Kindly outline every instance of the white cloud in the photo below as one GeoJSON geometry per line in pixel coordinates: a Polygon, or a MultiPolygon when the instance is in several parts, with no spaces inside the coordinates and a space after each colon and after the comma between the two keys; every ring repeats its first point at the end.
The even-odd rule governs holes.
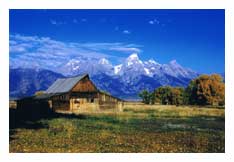
{"type": "Polygon", "coordinates": [[[131,52],[134,53],[132,52],[138,53],[142,52],[142,50],[138,48],[130,47],[114,47],[112,48],[111,49],[111,50],[116,51],[129,53],[131,52]]]}
{"type": "Polygon", "coordinates": [[[82,18],[81,21],[82,22],[87,22],[87,19],[86,18],[82,18]]]}
{"type": "Polygon", "coordinates": [[[10,46],[10,52],[19,53],[27,51],[26,50],[24,47],[20,46],[10,46]]]}
{"type": "Polygon", "coordinates": [[[106,42],[102,43],[94,43],[90,42],[86,43],[68,42],[65,42],[54,40],[48,37],[29,36],[25,36],[17,34],[13,35],[10,35],[10,65],[23,66],[23,65],[32,66],[43,66],[43,68],[50,68],[52,69],[64,64],[72,58],[78,58],[76,57],[85,58],[97,59],[104,58],[121,58],[112,54],[115,51],[123,53],[127,53],[129,54],[135,52],[140,53],[142,46],[134,44],[129,44],[117,42],[113,43],[106,42]],[[53,64],[50,63],[53,62],[53,64]]]}
{"type": "Polygon", "coordinates": [[[52,20],[51,18],[50,22],[52,25],[56,25],[57,24],[56,20],[52,20]]]}
{"type": "Polygon", "coordinates": [[[67,22],[66,21],[62,21],[58,20],[50,19],[50,23],[53,25],[58,25],[56,26],[67,24],[67,22]]]}
{"type": "Polygon", "coordinates": [[[23,36],[19,34],[14,34],[16,35],[10,35],[10,41],[20,42],[18,41],[23,42],[32,42],[39,41],[39,38],[36,36],[23,36]]]}
{"type": "Polygon", "coordinates": [[[76,23],[74,24],[78,23],[77,19],[73,19],[73,23],[76,23]]]}
{"type": "Polygon", "coordinates": [[[160,23],[161,22],[157,19],[154,19],[147,22],[152,25],[156,24],[159,25],[160,23]]]}
{"type": "Polygon", "coordinates": [[[132,33],[128,30],[123,30],[123,33],[126,34],[130,34],[132,33]]]}
{"type": "Polygon", "coordinates": [[[18,43],[15,41],[11,40],[9,41],[10,45],[16,45],[18,43]]]}
{"type": "Polygon", "coordinates": [[[128,44],[120,43],[116,42],[118,43],[81,43],[83,44],[79,43],[70,43],[71,47],[78,47],[87,49],[95,51],[115,51],[126,52],[133,53],[131,52],[136,52],[140,53],[141,52],[140,47],[142,47],[142,46],[134,44],[128,44]]]}
{"type": "Polygon", "coordinates": [[[150,20],[149,23],[150,24],[154,24],[154,21],[150,20]]]}

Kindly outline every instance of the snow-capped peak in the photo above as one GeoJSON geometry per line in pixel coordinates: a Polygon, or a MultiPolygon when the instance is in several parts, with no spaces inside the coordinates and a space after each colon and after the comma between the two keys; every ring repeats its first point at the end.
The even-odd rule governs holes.
{"type": "Polygon", "coordinates": [[[174,69],[183,69],[184,71],[184,68],[175,60],[173,60],[169,62],[169,66],[170,66],[174,69]]]}
{"type": "Polygon", "coordinates": [[[101,59],[100,59],[98,63],[101,64],[110,64],[108,60],[104,58],[103,58],[101,59]]]}
{"type": "Polygon", "coordinates": [[[75,64],[81,63],[79,62],[81,61],[74,59],[72,59],[65,65],[69,65],[67,66],[72,65],[73,66],[75,64]]]}
{"type": "Polygon", "coordinates": [[[173,60],[169,62],[169,64],[174,65],[179,65],[176,60],[173,60]]]}
{"type": "Polygon", "coordinates": [[[144,64],[149,65],[153,65],[151,66],[157,65],[161,65],[159,63],[152,59],[148,59],[150,60],[144,62],[144,64]]]}
{"type": "Polygon", "coordinates": [[[137,53],[133,53],[122,62],[124,63],[114,66],[112,64],[108,59],[104,58],[98,59],[100,60],[94,59],[84,59],[78,58],[72,59],[66,64],[61,68],[63,73],[67,75],[74,75],[82,73],[88,73],[91,75],[95,75],[100,74],[102,73],[107,75],[112,76],[123,78],[124,81],[128,81],[133,80],[137,78],[142,75],[144,75],[150,77],[164,77],[168,76],[188,78],[192,78],[197,75],[196,73],[183,67],[174,60],[171,61],[167,64],[160,64],[153,59],[150,59],[144,62],[140,60],[137,53]]]}
{"type": "Polygon", "coordinates": [[[147,61],[150,63],[153,64],[158,64],[155,60],[151,59],[147,61]]]}
{"type": "Polygon", "coordinates": [[[126,60],[127,66],[129,66],[135,64],[142,64],[142,62],[139,58],[137,54],[138,53],[134,53],[130,55],[126,60]]]}
{"type": "Polygon", "coordinates": [[[122,64],[114,66],[114,74],[118,74],[120,71],[122,67],[122,64]]]}
{"type": "Polygon", "coordinates": [[[128,60],[139,60],[138,54],[136,53],[134,53],[130,55],[127,59],[128,60]]]}

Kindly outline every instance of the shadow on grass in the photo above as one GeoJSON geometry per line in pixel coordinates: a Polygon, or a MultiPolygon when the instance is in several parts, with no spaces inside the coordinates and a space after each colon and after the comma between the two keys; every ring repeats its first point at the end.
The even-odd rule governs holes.
{"type": "Polygon", "coordinates": [[[42,124],[39,123],[40,120],[44,119],[51,120],[49,119],[59,118],[76,119],[85,119],[89,116],[81,114],[67,114],[54,112],[52,111],[44,115],[36,114],[31,114],[23,113],[25,114],[19,113],[18,113],[16,109],[10,109],[9,114],[9,121],[10,129],[20,128],[33,129],[37,129],[44,128],[42,124]]]}
{"type": "Polygon", "coordinates": [[[83,114],[78,115],[74,114],[68,114],[58,113],[51,111],[49,111],[44,114],[39,113],[39,114],[34,113],[30,112],[18,112],[17,109],[11,109],[10,107],[9,112],[9,132],[10,138],[9,136],[10,141],[15,139],[14,138],[13,135],[17,132],[17,128],[30,129],[37,129],[48,128],[48,124],[44,122],[41,122],[42,119],[49,120],[57,118],[76,119],[85,119],[88,117],[85,115],[81,115],[83,114]]]}

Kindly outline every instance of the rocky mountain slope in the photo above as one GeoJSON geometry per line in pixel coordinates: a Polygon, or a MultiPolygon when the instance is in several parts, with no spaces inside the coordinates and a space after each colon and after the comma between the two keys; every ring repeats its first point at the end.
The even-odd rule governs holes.
{"type": "Polygon", "coordinates": [[[87,59],[83,58],[77,59],[73,59],[68,62],[63,66],[56,70],[57,72],[52,71],[44,69],[16,68],[17,69],[11,68],[10,71],[10,97],[21,97],[33,95],[36,91],[41,90],[45,90],[58,78],[62,78],[66,76],[72,76],[87,73],[89,74],[91,78],[97,86],[100,89],[108,92],[115,96],[126,99],[137,99],[140,91],[144,89],[153,90],[158,87],[166,85],[177,86],[187,86],[190,80],[198,76],[198,73],[191,70],[183,67],[174,60],[167,64],[161,64],[151,59],[147,61],[140,60],[137,54],[133,54],[124,60],[122,64],[116,65],[112,65],[110,61],[104,58],[99,60],[95,59],[87,59]]]}

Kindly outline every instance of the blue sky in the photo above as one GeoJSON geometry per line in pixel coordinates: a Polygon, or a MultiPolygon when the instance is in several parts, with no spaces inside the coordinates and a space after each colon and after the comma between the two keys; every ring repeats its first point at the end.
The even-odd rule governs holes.
{"type": "Polygon", "coordinates": [[[113,64],[117,64],[133,53],[138,53],[141,60],[153,59],[162,64],[163,64],[175,59],[181,65],[202,73],[224,72],[224,62],[225,56],[224,49],[225,45],[224,38],[225,34],[224,10],[10,10],[10,63],[27,64],[40,62],[40,65],[46,64],[59,65],[75,57],[78,53],[88,57],[104,57],[110,60],[113,64]],[[47,59],[53,60],[53,63],[46,61],[47,59]]]}

